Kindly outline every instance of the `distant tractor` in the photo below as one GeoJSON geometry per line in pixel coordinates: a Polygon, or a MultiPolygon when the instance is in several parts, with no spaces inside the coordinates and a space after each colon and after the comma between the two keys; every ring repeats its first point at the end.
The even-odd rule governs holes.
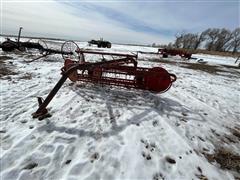
{"type": "Polygon", "coordinates": [[[111,48],[111,42],[107,41],[105,41],[101,38],[100,40],[94,40],[88,41],[89,45],[93,44],[97,45],[98,48],[102,48],[100,47],[107,48],[111,48]]]}

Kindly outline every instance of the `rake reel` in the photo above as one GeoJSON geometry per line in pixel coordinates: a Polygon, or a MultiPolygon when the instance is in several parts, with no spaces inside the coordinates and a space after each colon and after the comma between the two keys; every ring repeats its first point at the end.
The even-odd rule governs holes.
{"type": "Polygon", "coordinates": [[[61,49],[63,58],[65,60],[64,65],[62,69],[62,76],[53,89],[44,101],[40,98],[38,98],[39,106],[38,110],[33,114],[33,118],[44,118],[48,112],[46,108],[52,99],[67,79],[67,78],[74,82],[80,81],[83,82],[97,84],[115,86],[145,90],[157,93],[162,93],[168,91],[174,81],[176,81],[176,77],[174,74],[168,73],[168,71],[161,67],[146,68],[137,66],[137,54],[129,54],[106,52],[92,51],[88,50],[80,49],[76,43],[72,41],[68,41],[63,44],[61,49]],[[85,54],[92,55],[90,54],[99,55],[103,57],[102,61],[98,62],[85,62],[85,54]],[[112,57],[112,60],[105,60],[106,55],[112,57]]]}

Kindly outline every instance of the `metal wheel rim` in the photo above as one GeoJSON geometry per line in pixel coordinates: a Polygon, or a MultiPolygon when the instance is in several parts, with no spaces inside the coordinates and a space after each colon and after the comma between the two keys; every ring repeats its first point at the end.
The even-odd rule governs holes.
{"type": "Polygon", "coordinates": [[[73,41],[65,41],[62,45],[61,49],[61,53],[64,60],[69,59],[70,59],[74,61],[79,61],[80,59],[80,57],[78,53],[76,52],[79,48],[79,46],[73,41]]]}

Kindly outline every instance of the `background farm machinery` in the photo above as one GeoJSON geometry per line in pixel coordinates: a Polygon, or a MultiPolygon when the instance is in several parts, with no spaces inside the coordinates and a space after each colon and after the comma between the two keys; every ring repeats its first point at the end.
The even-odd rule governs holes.
{"type": "MultiPolygon", "coordinates": [[[[25,42],[21,41],[20,42],[22,27],[20,27],[17,39],[14,41],[8,38],[4,42],[0,44],[0,49],[1,47],[3,51],[9,52],[15,50],[23,51],[31,49],[37,49],[43,55],[33,60],[35,60],[44,57],[51,54],[63,54],[74,53],[61,50],[51,49],[48,48],[47,43],[46,43],[42,40],[41,39],[37,40],[32,39],[25,42]]],[[[169,55],[174,56],[178,55],[184,58],[190,59],[192,54],[184,50],[178,49],[169,49],[163,48],[165,49],[158,49],[158,52],[148,52],[138,51],[138,53],[147,54],[160,55],[164,58],[168,57],[169,55]]],[[[108,41],[104,41],[102,38],[99,40],[92,40],[87,43],[90,44],[94,44],[98,46],[99,48],[103,47],[104,48],[111,48],[112,44],[108,41]]]]}
{"type": "Polygon", "coordinates": [[[147,90],[157,93],[162,93],[168,90],[176,79],[176,75],[168,73],[168,71],[161,67],[145,68],[147,67],[137,67],[137,54],[129,54],[117,53],[103,52],[88,50],[80,49],[77,44],[71,41],[63,43],[62,50],[62,55],[64,59],[64,65],[61,70],[62,77],[60,79],[52,90],[48,95],[45,100],[39,97],[38,99],[39,107],[35,113],[34,112],[32,117],[42,119],[48,115],[47,106],[67,79],[68,77],[71,81],[75,82],[77,81],[103,85],[117,86],[120,87],[147,90]],[[101,62],[92,62],[86,61],[85,54],[94,54],[103,57],[101,62]],[[105,56],[111,57],[111,60],[106,60],[105,56]]]}
{"type": "Polygon", "coordinates": [[[166,58],[170,55],[173,56],[179,55],[180,56],[183,58],[190,59],[192,55],[192,54],[184,50],[178,49],[169,49],[163,48],[165,49],[158,49],[158,53],[162,54],[163,57],[166,58]]]}
{"type": "Polygon", "coordinates": [[[88,41],[89,46],[90,45],[95,44],[93,45],[97,45],[98,48],[102,48],[100,47],[107,48],[111,48],[111,42],[107,41],[105,41],[101,38],[100,40],[94,40],[88,41]]]}
{"type": "MultiPolygon", "coordinates": [[[[0,48],[2,48],[2,50],[6,52],[10,52],[16,50],[23,52],[25,52],[31,50],[38,50],[42,55],[31,61],[33,61],[37,59],[39,59],[48,55],[55,54],[60,54],[73,53],[71,52],[64,52],[61,48],[61,50],[52,49],[48,48],[47,43],[44,41],[40,39],[31,39],[27,41],[21,41],[21,32],[23,28],[21,27],[20,27],[17,39],[14,41],[9,38],[6,38],[6,41],[5,41],[0,44],[0,48]]],[[[64,44],[68,42],[67,40],[62,46],[64,46],[64,44]]],[[[31,62],[30,60],[29,62],[31,62]]]]}
{"type": "Polygon", "coordinates": [[[0,49],[1,47],[3,51],[8,52],[15,50],[24,51],[27,49],[25,48],[32,49],[37,49],[41,51],[42,50],[46,49],[46,43],[40,40],[37,42],[33,42],[30,40],[26,42],[24,42],[20,41],[21,36],[21,32],[23,28],[21,27],[20,27],[17,39],[16,40],[16,41],[11,40],[10,38],[6,38],[6,42],[5,40],[4,42],[0,44],[0,49]]]}

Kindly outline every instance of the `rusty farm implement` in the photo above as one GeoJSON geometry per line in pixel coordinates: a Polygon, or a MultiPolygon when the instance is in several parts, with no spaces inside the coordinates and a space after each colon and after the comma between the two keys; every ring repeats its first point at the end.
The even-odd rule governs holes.
{"type": "Polygon", "coordinates": [[[64,65],[61,70],[62,77],[60,79],[52,90],[48,95],[45,100],[39,97],[38,100],[39,106],[37,110],[33,115],[34,118],[44,118],[48,112],[46,107],[50,102],[56,94],[66,80],[69,79],[74,82],[78,81],[104,85],[119,86],[121,87],[138,89],[152,91],[152,92],[161,93],[167,91],[171,87],[172,83],[176,80],[176,75],[168,73],[168,71],[161,67],[146,68],[137,66],[137,54],[128,54],[96,51],[80,49],[76,43],[72,41],[68,41],[63,44],[61,49],[64,60],[64,65]],[[98,55],[102,57],[102,61],[98,62],[87,62],[85,56],[91,54],[98,55]],[[105,58],[107,56],[113,59],[111,60],[106,60],[105,58]]]}
{"type": "Polygon", "coordinates": [[[19,29],[19,32],[16,40],[15,41],[10,39],[11,38],[6,38],[6,40],[0,44],[0,48],[4,51],[6,52],[10,52],[16,50],[23,52],[24,52],[27,50],[38,50],[41,54],[42,55],[28,62],[32,62],[33,61],[52,54],[66,54],[70,53],[71,54],[73,52],[65,52],[61,50],[53,49],[48,48],[47,43],[41,39],[31,39],[27,41],[21,41],[21,32],[23,28],[21,26],[19,29]]]}
{"type": "Polygon", "coordinates": [[[31,40],[24,42],[20,40],[21,38],[21,32],[23,28],[21,27],[20,26],[18,36],[16,40],[17,41],[14,41],[8,38],[5,39],[7,40],[0,44],[0,48],[2,48],[2,50],[6,52],[10,52],[14,50],[25,51],[27,49],[38,49],[40,51],[44,51],[44,49],[48,49],[46,43],[44,41],[40,40],[37,41],[39,42],[34,42],[31,40]]]}

